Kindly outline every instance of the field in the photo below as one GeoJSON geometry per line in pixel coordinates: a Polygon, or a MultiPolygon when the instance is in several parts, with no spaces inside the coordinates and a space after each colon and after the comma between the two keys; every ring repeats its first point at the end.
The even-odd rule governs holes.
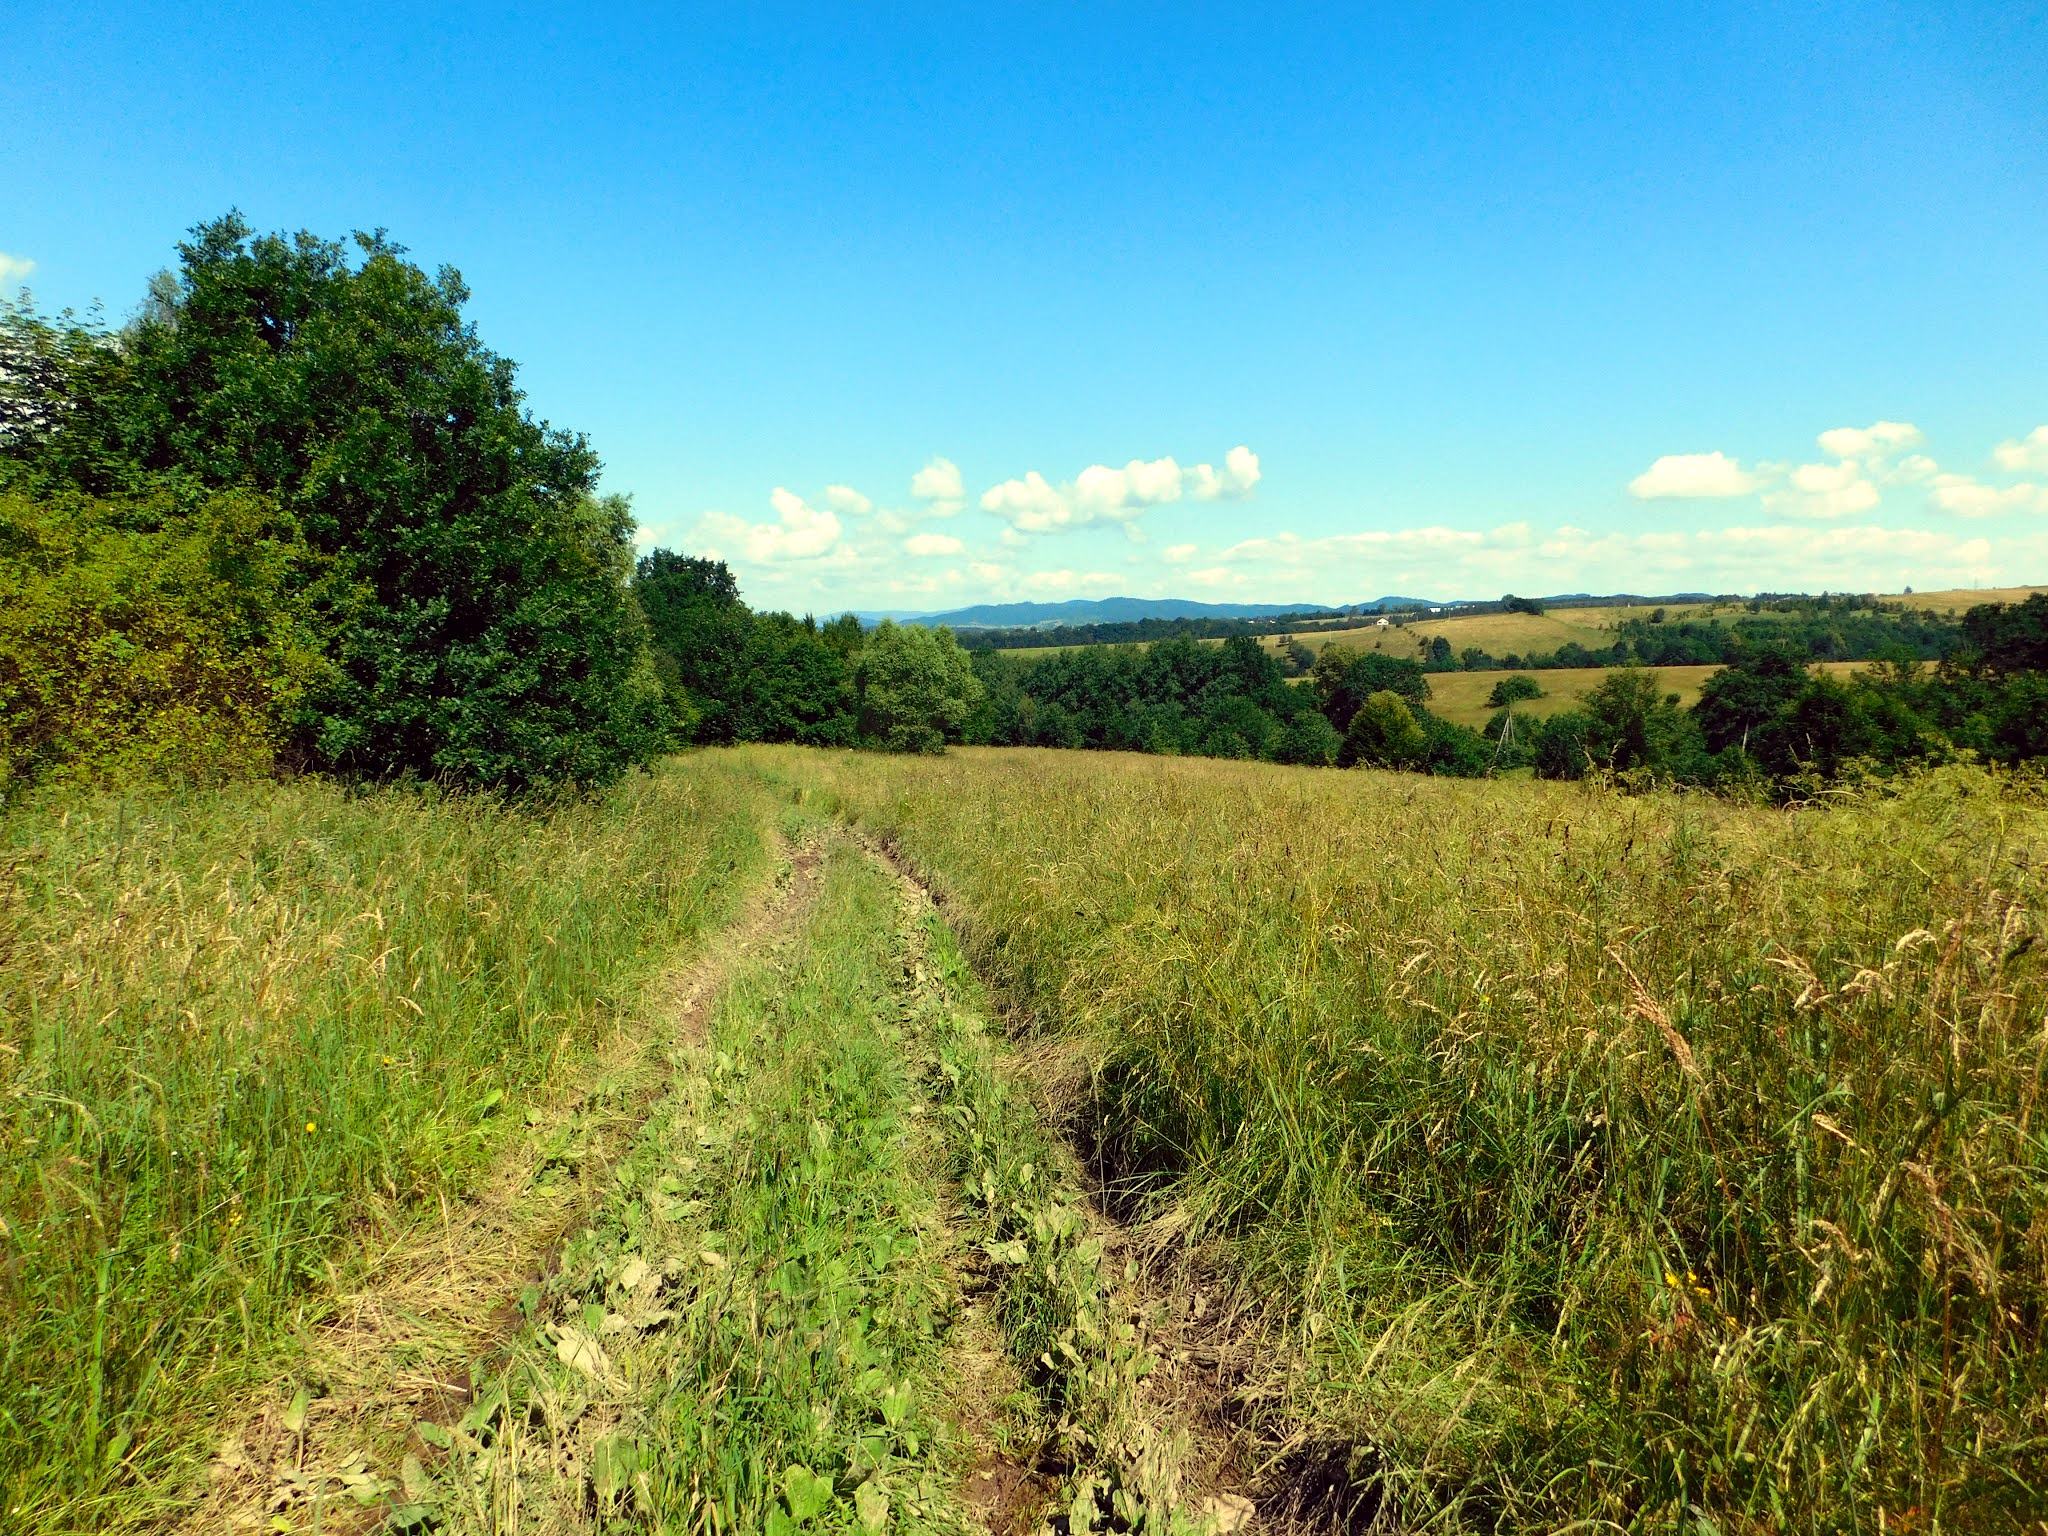
{"type": "Polygon", "coordinates": [[[2048,1470],[2048,1146],[2043,1145],[2048,813],[2035,786],[1957,768],[1787,811],[1702,797],[1136,756],[983,749],[926,759],[761,747],[690,754],[592,804],[525,812],[405,790],[348,796],[312,783],[29,803],[6,822],[0,1301],[0,1489],[15,1528],[775,1531],[1084,1530],[1302,1530],[2038,1531],[2048,1470]]]}
{"type": "MultiPolygon", "coordinates": [[[[1478,728],[1497,711],[1485,701],[1506,672],[1452,673],[1430,674],[1430,708],[1449,721],[1478,728]]],[[[1529,673],[1545,691],[1541,698],[1517,702],[1516,713],[1545,717],[1570,709],[1601,683],[1613,669],[1602,668],[1543,669],[1529,673]]],[[[1705,680],[1721,669],[1713,665],[1654,668],[1666,692],[1678,693],[1682,707],[1696,703],[1705,680]]],[[[1822,670],[1839,677],[1846,677],[1867,664],[1833,662],[1817,664],[1822,670]]]]}

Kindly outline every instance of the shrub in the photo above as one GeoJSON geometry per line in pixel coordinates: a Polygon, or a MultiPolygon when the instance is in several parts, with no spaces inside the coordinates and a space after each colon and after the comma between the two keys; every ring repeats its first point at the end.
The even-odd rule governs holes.
{"type": "Polygon", "coordinates": [[[289,578],[302,553],[272,505],[251,493],[216,493],[182,514],[154,504],[99,500],[71,493],[36,501],[17,492],[0,494],[0,787],[14,788],[44,778],[84,782],[206,782],[267,772],[285,742],[290,720],[307,690],[326,680],[316,638],[288,597],[289,578]]]}

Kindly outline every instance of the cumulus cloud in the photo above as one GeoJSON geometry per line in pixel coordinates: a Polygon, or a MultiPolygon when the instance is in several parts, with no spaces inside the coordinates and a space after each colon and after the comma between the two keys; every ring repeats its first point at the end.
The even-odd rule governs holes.
{"type": "Polygon", "coordinates": [[[698,540],[709,542],[706,552],[719,559],[729,550],[742,558],[759,563],[812,560],[831,553],[840,540],[843,525],[832,511],[813,508],[800,497],[778,485],[772,492],[769,500],[778,518],[775,522],[752,523],[730,514],[716,512],[706,513],[697,526],[698,540]]]}
{"type": "Polygon", "coordinates": [[[1117,588],[1125,584],[1126,578],[1113,573],[1099,572],[1078,572],[1071,569],[1063,569],[1027,573],[1018,578],[1018,585],[1027,592],[1051,595],[1079,591],[1097,591],[1117,588]]]}
{"type": "Polygon", "coordinates": [[[2012,472],[2040,471],[2048,473],[2048,424],[2036,428],[2023,439],[2006,441],[1999,444],[1993,453],[1994,462],[2002,469],[2012,472]]]}
{"type": "Polygon", "coordinates": [[[979,500],[981,508],[1002,518],[1016,530],[1023,532],[1047,532],[1073,525],[1080,519],[1071,497],[1048,482],[1034,469],[1020,479],[1007,480],[985,491],[979,500]]]}
{"type": "Polygon", "coordinates": [[[1234,448],[1225,456],[1224,469],[1219,473],[1208,464],[1198,464],[1187,472],[1187,493],[1195,500],[1236,499],[1250,494],[1262,477],[1258,455],[1242,445],[1234,448]]]}
{"type": "Polygon", "coordinates": [[[1873,523],[1787,522],[1694,530],[1658,527],[1620,532],[1594,532],[1568,525],[1540,531],[1520,522],[1483,530],[1435,526],[1390,529],[1312,538],[1285,532],[1232,545],[1207,567],[1175,575],[1175,583],[1268,596],[1299,591],[1329,602],[1386,590],[1454,595],[1506,590],[1549,592],[1584,590],[1804,590],[1895,591],[1906,584],[1923,587],[2011,584],[2048,567],[2048,528],[1993,539],[1948,529],[1889,528],[1873,523]]]}
{"type": "Polygon", "coordinates": [[[955,463],[945,458],[934,456],[925,467],[912,476],[910,487],[912,496],[928,504],[934,515],[951,516],[965,506],[966,494],[962,474],[955,463]]]}
{"type": "Polygon", "coordinates": [[[1187,563],[1198,551],[1198,546],[1190,542],[1168,546],[1162,552],[1163,559],[1169,564],[1177,565],[1187,563]]]}
{"type": "Polygon", "coordinates": [[[31,259],[0,251],[0,290],[25,281],[36,268],[37,263],[31,259]]]}
{"type": "Polygon", "coordinates": [[[823,498],[827,505],[837,512],[863,517],[873,511],[874,503],[867,497],[850,486],[839,484],[826,486],[823,498]]]}
{"type": "Polygon", "coordinates": [[[1925,438],[1914,424],[1880,420],[1865,428],[1837,428],[1822,432],[1817,441],[1824,454],[1843,459],[1886,458],[1902,449],[1920,446],[1925,438]]]}
{"type": "Polygon", "coordinates": [[[2002,487],[1989,486],[1963,475],[1945,474],[1936,477],[1930,494],[1934,505],[1959,516],[1981,517],[2014,511],[2048,511],[2048,488],[2024,482],[2002,487]]]}
{"type": "Polygon", "coordinates": [[[924,557],[963,554],[966,547],[960,539],[951,535],[930,533],[922,533],[908,538],[904,544],[905,551],[913,556],[924,557]]]}
{"type": "Polygon", "coordinates": [[[1082,469],[1071,481],[1056,485],[1035,470],[987,489],[979,499],[982,509],[1004,519],[1019,533],[1051,533],[1103,521],[1117,522],[1134,531],[1136,519],[1151,507],[1189,499],[1207,501],[1237,499],[1250,495],[1262,477],[1258,456],[1242,444],[1226,454],[1221,471],[1207,462],[1184,468],[1171,455],[1150,461],[1132,459],[1120,468],[1099,464],[1082,469]]]}
{"type": "MultiPolygon", "coordinates": [[[[1881,498],[1877,485],[1865,473],[1859,459],[1846,459],[1834,464],[1808,464],[1795,467],[1787,474],[1785,487],[1768,493],[1763,498],[1765,506],[1790,516],[1823,519],[1837,518],[1867,511],[1877,506],[1881,498]]],[[[1823,442],[1832,434],[1822,434],[1823,442]]]]}
{"type": "Polygon", "coordinates": [[[1638,499],[1718,499],[1745,495],[1757,488],[1757,479],[1743,470],[1737,461],[1719,451],[1661,456],[1628,484],[1629,492],[1638,499]]]}

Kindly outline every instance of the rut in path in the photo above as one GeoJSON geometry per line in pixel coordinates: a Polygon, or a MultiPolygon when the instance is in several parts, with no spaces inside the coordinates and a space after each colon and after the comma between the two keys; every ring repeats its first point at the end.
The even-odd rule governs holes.
{"type": "Polygon", "coordinates": [[[623,1020],[586,1071],[535,1112],[529,1134],[514,1140],[471,1198],[442,1205],[439,1224],[414,1224],[366,1262],[360,1287],[335,1299],[333,1318],[307,1335],[301,1378],[315,1390],[266,1402],[228,1433],[180,1530],[191,1533],[269,1531],[280,1518],[292,1527],[338,1532],[369,1529],[382,1520],[404,1456],[421,1448],[413,1427],[459,1415],[470,1394],[472,1366],[492,1356],[522,1322],[517,1300],[523,1288],[545,1278],[549,1265],[603,1192],[612,1161],[631,1140],[668,1078],[667,1050],[701,1040],[717,993],[740,965],[794,929],[817,895],[819,851],[813,844],[791,850],[777,839],[772,876],[748,898],[739,917],[653,988],[651,1013],[623,1020]]]}
{"type": "MultiPolygon", "coordinates": [[[[1002,1447],[986,1410],[1019,1375],[1003,1353],[1000,1281],[984,1251],[972,1249],[960,1279],[964,1314],[953,1351],[963,1407],[961,1429],[976,1452],[966,1491],[973,1510],[997,1536],[1014,1536],[1047,1523],[1067,1532],[1091,1521],[1116,1529],[1123,1518],[1120,1491],[1143,1506],[1223,1536],[1249,1525],[1259,1510],[1246,1491],[1251,1456],[1240,1407],[1253,1377],[1271,1373],[1271,1357],[1252,1346],[1240,1303],[1218,1305],[1226,1291],[1161,1258],[1172,1236],[1121,1223],[1075,1147],[1058,1137],[1058,1051],[1034,1057],[1011,1048],[997,1028],[982,1029],[992,1071],[1028,1101],[1032,1117],[1048,1134],[1061,1167],[1062,1201],[1073,1200],[1085,1211],[1088,1239],[1100,1247],[1100,1293],[1095,1302],[1112,1321],[1093,1350],[1103,1358],[1073,1362],[1082,1378],[1107,1382],[1084,1434],[1056,1432],[1035,1448],[1002,1447]]],[[[929,935],[943,920],[933,892],[888,844],[849,833],[899,886],[903,980],[913,1010],[955,1019],[978,1012],[975,998],[962,995],[965,965],[947,966],[932,956],[929,935]]],[[[1313,1525],[1292,1509],[1275,1509],[1282,1525],[1313,1525]]]]}

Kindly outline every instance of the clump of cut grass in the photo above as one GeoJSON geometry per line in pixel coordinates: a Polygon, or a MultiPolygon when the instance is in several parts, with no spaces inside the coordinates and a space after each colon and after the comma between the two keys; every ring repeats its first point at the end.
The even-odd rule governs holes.
{"type": "Polygon", "coordinates": [[[2041,1129],[2048,1051],[2041,915],[2048,907],[2048,810],[2015,782],[1957,768],[1787,811],[1667,794],[1624,798],[1581,786],[1469,783],[1094,754],[970,751],[923,762],[750,749],[752,771],[891,840],[954,904],[977,965],[1042,1024],[1094,1040],[1092,1126],[1111,1185],[1227,1245],[1248,1284],[1276,1297],[1306,1359],[1284,1411],[1362,1452],[1348,1458],[1386,1520],[1483,1529],[1602,1522],[1633,1530],[2027,1530],[2048,1501],[2048,1146],[2041,1129]]]}
{"type": "Polygon", "coordinates": [[[352,793],[312,780],[179,793],[48,797],[13,810],[0,837],[0,1491],[12,1528],[102,1528],[155,1518],[184,1495],[216,1411],[290,1352],[292,1329],[319,1316],[344,1236],[456,1195],[489,1158],[513,1100],[586,1053],[630,998],[647,962],[722,914],[763,855],[759,798],[708,763],[633,780],[601,799],[538,812],[404,788],[352,793]]]}

